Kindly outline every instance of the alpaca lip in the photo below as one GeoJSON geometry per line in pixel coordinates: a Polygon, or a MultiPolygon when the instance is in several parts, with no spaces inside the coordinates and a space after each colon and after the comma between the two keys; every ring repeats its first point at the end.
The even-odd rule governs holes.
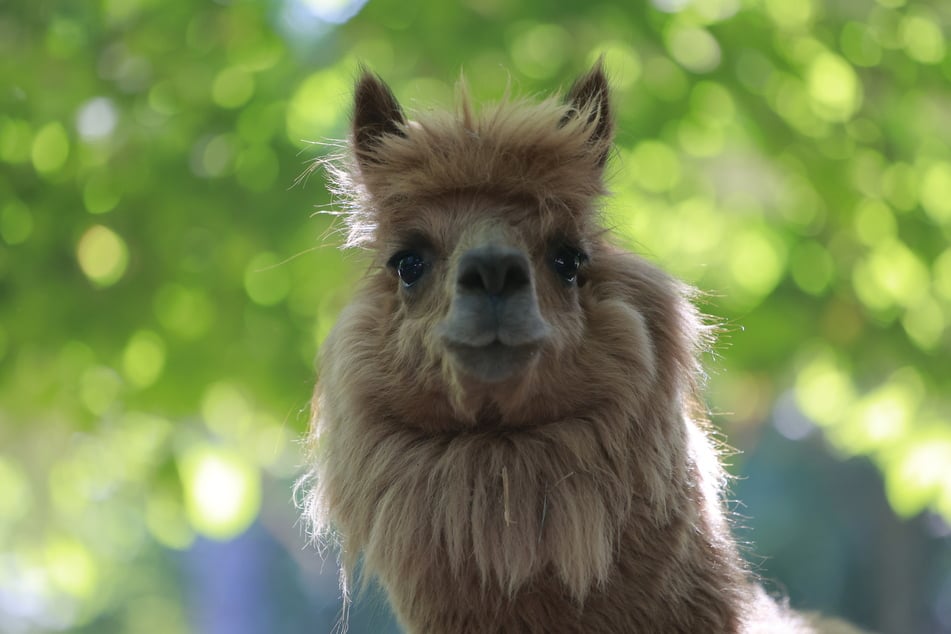
{"type": "Polygon", "coordinates": [[[508,345],[496,339],[485,345],[475,346],[446,340],[446,345],[459,369],[468,376],[486,383],[496,383],[511,378],[524,368],[537,354],[540,347],[540,342],[528,343],[520,345],[508,345]]]}

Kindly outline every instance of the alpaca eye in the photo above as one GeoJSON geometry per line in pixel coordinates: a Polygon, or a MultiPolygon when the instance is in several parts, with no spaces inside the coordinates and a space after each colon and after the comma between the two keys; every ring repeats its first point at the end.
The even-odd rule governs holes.
{"type": "Polygon", "coordinates": [[[567,282],[571,283],[576,280],[578,271],[582,264],[586,259],[585,255],[577,250],[570,247],[561,247],[555,254],[552,261],[556,272],[561,277],[567,282]]]}
{"type": "Polygon", "coordinates": [[[409,287],[415,284],[421,277],[425,270],[425,262],[419,254],[411,251],[397,253],[390,261],[389,265],[395,269],[404,287],[409,287]]]}

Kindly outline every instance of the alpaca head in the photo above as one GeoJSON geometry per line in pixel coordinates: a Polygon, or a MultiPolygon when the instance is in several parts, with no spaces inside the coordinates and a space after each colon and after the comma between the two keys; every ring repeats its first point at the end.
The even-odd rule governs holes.
{"type": "Polygon", "coordinates": [[[428,113],[418,121],[409,121],[389,88],[379,78],[366,72],[357,83],[351,141],[354,157],[351,169],[337,174],[338,186],[351,197],[350,243],[368,245],[375,253],[381,272],[379,301],[392,302],[390,330],[396,343],[383,351],[391,366],[414,371],[413,383],[446,395],[457,418],[472,419],[538,396],[539,383],[564,384],[571,380],[558,374],[576,371],[576,355],[585,336],[586,318],[580,291],[588,281],[590,253],[601,232],[596,219],[595,200],[603,192],[602,171],[611,141],[612,126],[606,78],[599,63],[573,86],[564,102],[549,100],[539,104],[505,103],[475,115],[464,94],[457,114],[428,113]]]}

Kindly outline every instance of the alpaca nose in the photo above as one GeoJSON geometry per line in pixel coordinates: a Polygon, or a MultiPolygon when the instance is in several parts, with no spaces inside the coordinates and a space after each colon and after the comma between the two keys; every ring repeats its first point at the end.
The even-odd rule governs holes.
{"type": "Polygon", "coordinates": [[[459,264],[457,282],[459,290],[501,298],[515,293],[530,286],[530,271],[528,258],[520,251],[509,247],[488,246],[471,249],[462,256],[459,264]]]}

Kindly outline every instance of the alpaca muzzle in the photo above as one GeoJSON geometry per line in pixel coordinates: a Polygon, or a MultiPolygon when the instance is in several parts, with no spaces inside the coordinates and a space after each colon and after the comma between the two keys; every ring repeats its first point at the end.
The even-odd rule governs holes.
{"type": "Polygon", "coordinates": [[[550,333],[550,327],[540,314],[529,260],[522,251],[509,247],[490,245],[471,249],[462,255],[458,263],[450,312],[442,327],[442,339],[457,366],[467,375],[486,382],[496,382],[512,377],[537,355],[538,350],[550,333]]]}

